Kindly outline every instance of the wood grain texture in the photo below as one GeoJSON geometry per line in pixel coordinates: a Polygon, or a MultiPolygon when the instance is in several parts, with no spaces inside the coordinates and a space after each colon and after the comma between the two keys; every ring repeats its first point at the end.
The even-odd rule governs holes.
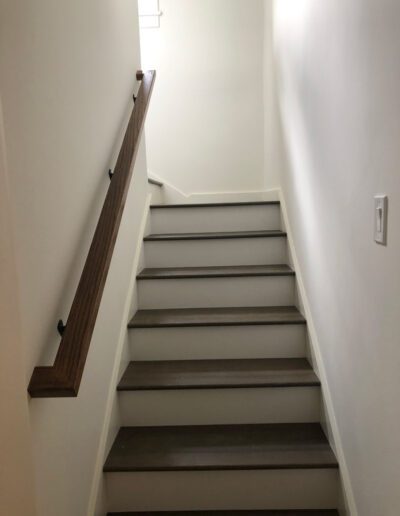
{"type": "Polygon", "coordinates": [[[252,388],[267,387],[271,388],[292,387],[320,387],[320,382],[307,359],[303,358],[291,358],[289,359],[235,359],[201,360],[149,361],[134,361],[129,364],[118,386],[118,391],[149,390],[206,389],[225,388],[252,388]]]}
{"type": "Polygon", "coordinates": [[[217,232],[193,233],[182,233],[160,234],[152,234],[145,237],[143,241],[163,241],[186,240],[204,240],[227,239],[250,238],[266,238],[287,237],[286,232],[278,230],[262,230],[258,231],[239,231],[217,232]]]}
{"type": "Polygon", "coordinates": [[[218,326],[266,325],[297,324],[306,324],[305,319],[296,308],[290,307],[249,307],[207,308],[174,309],[154,310],[138,310],[129,324],[130,328],[174,327],[218,326]]]}
{"type": "Polygon", "coordinates": [[[253,277],[276,276],[294,276],[295,272],[287,265],[248,265],[243,266],[217,266],[195,267],[150,268],[145,268],[138,274],[137,279],[140,280],[163,279],[183,279],[235,277],[253,277]]]}
{"type": "Polygon", "coordinates": [[[137,98],[129,121],[113,175],[78,286],[72,305],[65,330],[53,366],[35,368],[28,388],[31,397],[68,397],[77,396],[106,280],[127,196],[146,115],[155,79],[155,70],[143,74],[137,98]]]}
{"type": "Polygon", "coordinates": [[[104,472],[145,471],[255,470],[260,469],[308,469],[337,468],[338,464],[334,454],[319,424],[311,423],[296,424],[234,425],[156,427],[121,427],[104,466],[104,472]]]}

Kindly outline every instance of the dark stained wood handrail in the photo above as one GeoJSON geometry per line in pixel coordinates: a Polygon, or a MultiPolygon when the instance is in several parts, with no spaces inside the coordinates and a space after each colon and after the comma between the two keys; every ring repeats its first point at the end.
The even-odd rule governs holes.
{"type": "Polygon", "coordinates": [[[114,171],[84,267],[72,305],[67,322],[53,366],[34,368],[28,390],[32,397],[75,397],[78,393],[103,292],[129,188],[135,161],[156,75],[155,71],[144,72],[138,71],[136,77],[141,83],[134,107],[127,128],[114,171]]]}

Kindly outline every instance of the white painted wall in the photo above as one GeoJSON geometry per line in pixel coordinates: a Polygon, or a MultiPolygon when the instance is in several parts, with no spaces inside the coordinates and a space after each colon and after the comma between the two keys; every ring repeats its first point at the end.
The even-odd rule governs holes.
{"type": "MultiPolygon", "coordinates": [[[[97,0],[58,2],[51,0],[27,1],[2,0],[0,4],[0,88],[3,99],[5,138],[8,161],[18,275],[22,344],[25,356],[25,369],[19,360],[15,366],[25,379],[21,397],[26,400],[26,387],[34,366],[51,364],[59,343],[56,326],[59,317],[66,319],[109,182],[107,171],[114,161],[114,154],[127,112],[132,109],[132,92],[138,87],[134,74],[140,66],[139,44],[136,1],[127,0],[97,0]]],[[[136,245],[147,194],[145,148],[141,148],[98,318],[78,399],[41,399],[28,402],[35,469],[37,503],[39,516],[88,516],[89,496],[95,496],[94,471],[106,430],[103,426],[108,398],[115,388],[113,372],[118,366],[116,360],[123,336],[120,332],[125,323],[124,317],[136,245]]]]}
{"type": "Polygon", "coordinates": [[[357,509],[360,516],[396,516],[400,509],[399,475],[400,467],[400,407],[398,401],[400,386],[399,314],[400,310],[400,234],[395,225],[400,218],[400,104],[398,98],[400,87],[399,35],[400,5],[396,0],[295,0],[276,0],[274,25],[276,58],[279,78],[278,88],[288,165],[283,168],[282,185],[297,255],[306,290],[321,351],[357,509]],[[373,242],[373,195],[383,192],[389,196],[389,238],[387,248],[373,242]]]}
{"type": "MultiPolygon", "coordinates": [[[[141,31],[143,68],[157,68],[158,77],[147,128],[148,164],[150,172],[170,183],[186,194],[198,193],[260,191],[264,188],[264,159],[263,70],[264,0],[160,0],[160,7],[163,13],[159,29],[145,29],[141,31]]],[[[273,178],[269,183],[275,185],[273,178]]]]}
{"type": "Polygon", "coordinates": [[[24,360],[20,329],[20,318],[18,302],[18,288],[11,212],[5,150],[1,100],[0,98],[0,265],[0,411],[1,415],[0,436],[0,515],[36,516],[32,454],[24,360]]]}
{"type": "Polygon", "coordinates": [[[281,132],[276,128],[279,128],[279,114],[277,98],[276,72],[275,69],[273,28],[274,12],[274,0],[264,0],[264,64],[263,68],[264,100],[264,189],[269,190],[279,188],[281,183],[280,172],[281,174],[282,153],[281,132]]]}

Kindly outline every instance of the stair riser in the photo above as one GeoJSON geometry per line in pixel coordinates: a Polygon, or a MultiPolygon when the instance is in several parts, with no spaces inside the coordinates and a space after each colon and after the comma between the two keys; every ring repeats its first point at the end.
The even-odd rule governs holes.
{"type": "Polygon", "coordinates": [[[264,326],[236,326],[177,328],[156,328],[134,329],[129,331],[130,350],[132,360],[178,360],[239,358],[300,358],[306,356],[306,325],[266,325],[264,326]]]}
{"type": "Polygon", "coordinates": [[[320,418],[320,387],[291,387],[289,388],[255,388],[176,390],[152,391],[135,391],[119,392],[119,398],[122,421],[122,426],[149,426],[188,425],[258,423],[291,423],[318,422],[320,418]]]}
{"type": "Polygon", "coordinates": [[[295,300],[295,280],[293,276],[278,276],[274,277],[215,278],[156,280],[142,280],[138,282],[138,290],[139,308],[146,309],[187,308],[235,307],[246,306],[252,307],[257,306],[286,306],[293,305],[295,300]]]}
{"type": "Polygon", "coordinates": [[[158,234],[167,233],[204,232],[233,231],[270,230],[276,230],[281,229],[281,218],[279,205],[262,205],[260,206],[210,207],[204,208],[181,208],[155,209],[151,210],[151,223],[152,233],[158,234]]]}
{"type": "Polygon", "coordinates": [[[303,470],[227,471],[173,472],[115,473],[106,473],[107,490],[109,497],[109,511],[116,511],[210,510],[293,509],[331,509],[337,507],[338,487],[338,471],[333,469],[307,469],[303,470]]]}
{"type": "Polygon", "coordinates": [[[145,242],[144,246],[146,267],[184,267],[207,266],[252,265],[267,265],[287,263],[287,243],[285,237],[273,237],[271,238],[244,238],[205,240],[187,240],[161,241],[157,242],[151,241],[145,242]]]}

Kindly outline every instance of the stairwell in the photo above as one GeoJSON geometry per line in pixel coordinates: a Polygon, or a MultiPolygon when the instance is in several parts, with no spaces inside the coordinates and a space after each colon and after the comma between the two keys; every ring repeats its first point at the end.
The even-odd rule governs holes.
{"type": "Polygon", "coordinates": [[[232,515],[248,514],[322,516],[338,514],[338,463],[321,426],[321,390],[319,380],[307,358],[307,322],[296,306],[296,273],[288,264],[287,238],[282,226],[279,202],[242,202],[236,203],[189,205],[152,205],[151,210],[151,233],[144,238],[145,267],[137,277],[139,308],[129,324],[131,361],[119,383],[118,393],[122,424],[104,466],[109,504],[110,516],[142,513],[232,515]]]}

